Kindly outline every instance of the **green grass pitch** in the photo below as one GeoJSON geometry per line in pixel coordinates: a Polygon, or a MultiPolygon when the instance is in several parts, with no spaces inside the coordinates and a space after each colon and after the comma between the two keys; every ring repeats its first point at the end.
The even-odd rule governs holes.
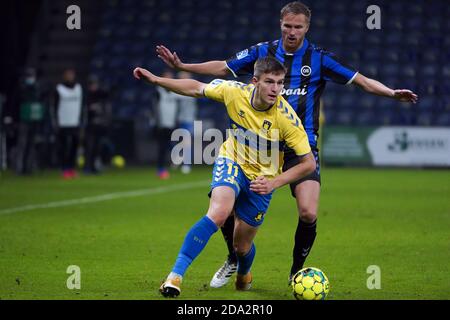
{"type": "MultiPolygon", "coordinates": [[[[122,170],[111,170],[98,177],[82,177],[72,181],[63,181],[56,171],[24,178],[5,172],[0,177],[0,299],[161,299],[157,289],[172,267],[184,237],[190,226],[206,213],[211,167],[196,167],[190,176],[174,172],[168,181],[159,181],[151,168],[129,168],[122,170]],[[68,290],[66,284],[70,264],[81,268],[81,289],[68,290]]],[[[331,287],[328,299],[450,299],[450,171],[443,170],[324,168],[316,243],[305,265],[321,268],[329,278],[331,287]],[[366,269],[372,265],[379,266],[381,271],[381,289],[368,290],[366,283],[370,275],[366,269]]],[[[185,275],[180,299],[294,299],[287,285],[297,215],[295,203],[286,187],[276,191],[264,223],[255,240],[257,252],[253,267],[253,289],[248,292],[236,292],[232,282],[220,289],[209,289],[210,278],[225,259],[226,249],[221,233],[216,233],[185,275]]]]}

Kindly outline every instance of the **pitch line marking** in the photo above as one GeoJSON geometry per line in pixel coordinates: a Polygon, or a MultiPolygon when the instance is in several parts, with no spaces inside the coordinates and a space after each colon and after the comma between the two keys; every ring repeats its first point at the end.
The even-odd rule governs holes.
{"type": "Polygon", "coordinates": [[[155,188],[113,193],[90,197],[52,202],[40,204],[32,204],[24,206],[11,208],[0,210],[0,216],[20,212],[42,209],[63,207],[83,204],[87,204],[123,198],[137,197],[147,195],[152,195],[159,194],[205,186],[209,181],[198,181],[196,182],[155,188]]]}

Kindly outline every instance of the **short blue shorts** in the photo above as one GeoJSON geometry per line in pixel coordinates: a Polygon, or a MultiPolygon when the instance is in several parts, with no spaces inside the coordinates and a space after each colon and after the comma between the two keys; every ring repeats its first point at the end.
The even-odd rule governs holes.
{"type": "Polygon", "coordinates": [[[215,187],[222,186],[230,186],[235,192],[236,197],[235,208],[235,212],[239,218],[248,224],[254,227],[258,227],[263,223],[273,192],[267,195],[260,195],[250,190],[250,181],[246,176],[238,164],[228,158],[218,157],[215,162],[213,170],[213,174],[211,186],[211,192],[215,187]]]}

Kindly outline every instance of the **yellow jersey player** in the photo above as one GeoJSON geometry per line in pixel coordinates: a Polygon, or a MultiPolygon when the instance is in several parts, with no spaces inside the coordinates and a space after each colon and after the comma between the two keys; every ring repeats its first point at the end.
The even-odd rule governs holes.
{"type": "Polygon", "coordinates": [[[166,297],[175,297],[180,294],[182,278],[192,262],[201,252],[210,238],[223,224],[235,208],[235,223],[234,246],[238,259],[237,277],[235,285],[237,290],[249,290],[253,279],[250,270],[256,251],[253,241],[259,227],[263,222],[274,190],[299,179],[314,171],[316,164],[309,145],[308,139],[300,120],[286,101],[280,96],[286,71],[283,65],[269,56],[256,61],[251,85],[218,79],[206,84],[190,79],[171,79],[158,77],[147,70],[140,68],[134,70],[135,77],[183,95],[195,97],[205,97],[224,103],[231,121],[231,133],[221,147],[219,154],[214,164],[208,213],[194,225],[187,234],[172,270],[160,288],[161,294],[166,297]],[[281,173],[284,144],[293,149],[300,160],[298,164],[281,173]]]}

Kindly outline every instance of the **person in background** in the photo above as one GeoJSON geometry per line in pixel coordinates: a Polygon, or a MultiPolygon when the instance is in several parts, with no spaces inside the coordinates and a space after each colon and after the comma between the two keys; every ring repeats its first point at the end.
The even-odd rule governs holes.
{"type": "MultiPolygon", "coordinates": [[[[194,131],[194,122],[196,117],[197,111],[197,100],[191,97],[179,95],[178,100],[179,105],[178,120],[178,127],[189,131],[191,137],[193,137],[194,131]]],[[[187,174],[191,172],[192,154],[192,148],[191,150],[192,141],[185,139],[183,142],[183,150],[184,150],[181,168],[181,173],[187,174]]],[[[178,79],[192,79],[192,73],[182,71],[178,73],[178,79]]]]}
{"type": "MultiPolygon", "coordinates": [[[[157,152],[158,152],[157,159],[157,174],[160,179],[167,179],[170,177],[168,169],[169,163],[171,140],[171,135],[173,130],[176,126],[177,114],[177,103],[178,95],[162,87],[157,87],[156,96],[157,101],[156,106],[156,111],[155,115],[156,119],[156,136],[158,145],[157,152]]],[[[170,70],[165,70],[162,77],[173,79],[175,74],[170,70]]]]}
{"type": "Polygon", "coordinates": [[[100,141],[106,134],[111,118],[111,105],[109,101],[109,96],[108,92],[101,88],[98,77],[94,75],[91,75],[88,80],[88,85],[86,95],[86,109],[85,148],[85,161],[84,174],[99,174],[99,169],[96,165],[96,161],[100,156],[100,141]]]}
{"type": "Polygon", "coordinates": [[[57,133],[58,143],[58,152],[61,165],[63,179],[69,179],[76,178],[77,174],[75,169],[77,152],[81,123],[83,100],[83,90],[81,85],[76,82],[76,73],[74,69],[69,68],[63,71],[62,82],[57,84],[55,93],[53,106],[54,114],[54,127],[57,133]]]}
{"type": "Polygon", "coordinates": [[[19,119],[18,160],[16,169],[18,174],[25,175],[31,174],[36,165],[42,166],[39,162],[41,158],[38,146],[39,140],[39,135],[42,131],[46,112],[42,89],[37,80],[36,72],[34,68],[27,68],[21,80],[19,94],[19,119]]]}

